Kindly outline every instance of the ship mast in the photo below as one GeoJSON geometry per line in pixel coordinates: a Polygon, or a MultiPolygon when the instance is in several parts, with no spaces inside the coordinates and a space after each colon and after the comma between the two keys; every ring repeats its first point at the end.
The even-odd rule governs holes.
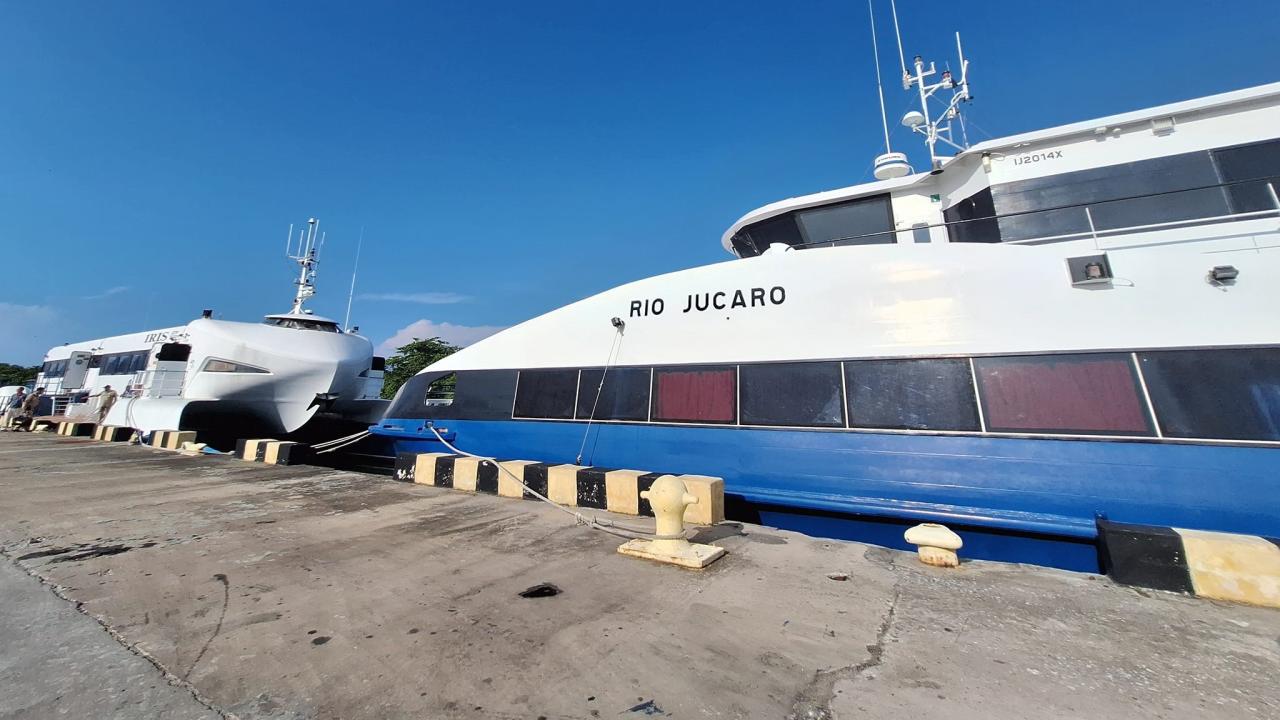
{"type": "Polygon", "coordinates": [[[318,255],[324,241],[324,235],[319,233],[318,228],[319,220],[311,217],[307,222],[307,227],[300,230],[297,240],[297,249],[294,251],[293,225],[290,226],[285,255],[300,266],[299,278],[293,282],[297,288],[290,314],[304,314],[304,303],[316,293],[315,283],[316,273],[315,268],[318,264],[318,255]]]}
{"type": "Polygon", "coordinates": [[[890,0],[897,37],[902,68],[904,90],[910,91],[914,86],[918,92],[920,109],[908,112],[902,119],[903,125],[922,135],[929,150],[931,171],[941,172],[942,160],[936,151],[939,140],[961,152],[968,148],[963,139],[955,139],[952,134],[952,121],[960,118],[959,104],[971,100],[967,78],[968,62],[964,57],[959,34],[955,34],[959,65],[959,78],[955,78],[950,70],[943,70],[937,82],[930,83],[926,80],[938,73],[932,60],[926,68],[923,58],[918,55],[914,57],[911,70],[906,64],[896,10],[896,0],[890,0]],[[942,112],[936,116],[931,116],[928,100],[941,90],[951,90],[951,96],[942,112]]]}

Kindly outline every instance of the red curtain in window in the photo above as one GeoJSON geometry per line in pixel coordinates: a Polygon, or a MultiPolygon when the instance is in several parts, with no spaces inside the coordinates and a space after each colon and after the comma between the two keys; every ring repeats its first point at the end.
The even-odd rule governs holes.
{"type": "Polygon", "coordinates": [[[1127,358],[1040,358],[1024,360],[976,361],[983,397],[988,429],[999,431],[1102,432],[1111,433],[1146,434],[1150,432],[1147,416],[1127,358]]]}
{"type": "Polygon", "coordinates": [[[735,422],[735,396],[736,374],[733,369],[708,371],[656,371],[656,392],[653,419],[658,420],[693,422],[735,422]]]}

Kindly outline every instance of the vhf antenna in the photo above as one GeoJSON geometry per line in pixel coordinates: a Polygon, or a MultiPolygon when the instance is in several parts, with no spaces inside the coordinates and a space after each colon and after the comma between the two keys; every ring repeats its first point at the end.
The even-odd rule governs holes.
{"type": "Polygon", "coordinates": [[[353,268],[347,307],[343,326],[346,332],[351,332],[350,319],[356,279],[363,241],[364,227],[362,226],[360,232],[355,260],[353,268]]]}
{"type": "MultiPolygon", "coordinates": [[[[868,0],[868,7],[871,29],[878,95],[883,128],[886,152],[876,157],[873,164],[874,168],[874,177],[878,180],[886,180],[905,176],[911,174],[912,170],[905,154],[893,152],[891,145],[885,105],[879,58],[877,34],[873,6],[873,0],[868,0]]],[[[895,29],[897,20],[895,10],[895,29]]]]}
{"type": "Polygon", "coordinates": [[[299,230],[297,251],[293,252],[293,224],[290,225],[289,238],[286,247],[287,257],[299,264],[301,269],[299,277],[294,283],[297,288],[290,314],[302,314],[305,301],[315,295],[315,268],[318,263],[318,253],[323,244],[324,235],[319,235],[319,247],[317,242],[319,220],[315,218],[310,218],[305,229],[299,230]]]}
{"type": "Polygon", "coordinates": [[[896,10],[896,0],[890,0],[893,14],[903,75],[904,90],[910,90],[913,86],[918,89],[920,109],[908,112],[902,119],[903,125],[922,135],[929,150],[931,170],[935,173],[941,171],[943,161],[937,154],[937,143],[941,141],[961,152],[967,147],[952,137],[952,121],[960,117],[959,105],[972,99],[967,80],[968,61],[964,57],[959,32],[955,33],[960,72],[959,79],[954,78],[950,70],[944,70],[936,83],[927,83],[926,79],[938,73],[934,63],[930,62],[927,69],[921,56],[917,55],[913,60],[914,73],[908,69],[902,47],[902,42],[896,10]],[[943,111],[937,117],[931,117],[927,100],[940,90],[952,90],[951,97],[943,111]]]}

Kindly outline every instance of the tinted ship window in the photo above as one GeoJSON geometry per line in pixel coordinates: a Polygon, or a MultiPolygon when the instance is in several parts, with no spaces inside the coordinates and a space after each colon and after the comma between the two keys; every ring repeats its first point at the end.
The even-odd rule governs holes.
{"type": "Polygon", "coordinates": [[[845,366],[850,422],[850,427],[929,430],[979,430],[980,426],[969,363],[963,359],[926,359],[922,360],[882,360],[845,362],[845,366]]]}
{"type": "Polygon", "coordinates": [[[450,413],[442,416],[462,419],[510,419],[515,389],[517,372],[513,370],[473,370],[458,372],[454,401],[448,408],[450,413]]]}
{"type": "Polygon", "coordinates": [[[1248,440],[1280,440],[1280,348],[1188,351],[1167,351],[1139,353],[1142,370],[1163,434],[1170,437],[1248,440]]]}
{"type": "Polygon", "coordinates": [[[1130,358],[1127,354],[1083,354],[1033,357],[974,358],[987,430],[1000,432],[1088,434],[1151,435],[1153,431],[1130,358]]]}
{"type": "Polygon", "coordinates": [[[821,363],[801,363],[746,365],[740,367],[740,380],[741,424],[748,425],[844,427],[842,392],[839,362],[821,363]]]}
{"type": "Polygon", "coordinates": [[[1270,184],[1280,192],[1280,139],[1211,151],[1224,183],[1233,183],[1227,190],[1232,212],[1238,213],[1277,209],[1276,203],[1268,186],[1270,184]]]}
{"type": "Polygon", "coordinates": [[[1091,231],[1084,205],[1088,205],[1095,229],[1100,230],[1193,219],[1227,214],[1226,196],[1222,189],[1210,187],[1220,183],[1208,152],[1195,152],[1047,176],[993,186],[994,209],[1002,216],[998,221],[1002,240],[1007,242],[1091,231]]]}
{"type": "Polygon", "coordinates": [[[514,410],[514,417],[530,418],[569,419],[573,418],[578,381],[578,370],[522,370],[519,374],[514,410]]]}
{"type": "Polygon", "coordinates": [[[774,243],[810,246],[889,243],[895,242],[892,209],[889,195],[885,194],[846,202],[785,213],[744,227],[730,240],[740,257],[754,256],[764,252],[774,243]]]}
{"type": "Polygon", "coordinates": [[[602,369],[582,369],[577,406],[577,419],[621,420],[642,421],[648,418],[651,372],[650,368],[609,368],[606,374],[602,369]],[[601,387],[602,375],[605,381],[601,387]]]}
{"type": "Polygon", "coordinates": [[[796,217],[805,242],[809,244],[831,242],[835,245],[885,244],[895,242],[892,212],[889,196],[883,195],[839,204],[798,211],[796,217]]]}
{"type": "Polygon", "coordinates": [[[990,243],[997,243],[1001,241],[998,222],[994,219],[995,211],[991,188],[984,189],[944,210],[944,219],[948,226],[948,231],[951,242],[990,243]]]}
{"type": "Polygon", "coordinates": [[[454,373],[446,372],[422,373],[413,377],[403,385],[394,398],[385,417],[399,419],[510,419],[517,372],[513,370],[472,370],[454,373]],[[451,379],[454,384],[450,398],[448,384],[451,379]]]}
{"type": "Polygon", "coordinates": [[[736,369],[730,365],[717,367],[661,368],[654,370],[652,420],[657,421],[723,423],[732,423],[736,421],[736,369]]]}

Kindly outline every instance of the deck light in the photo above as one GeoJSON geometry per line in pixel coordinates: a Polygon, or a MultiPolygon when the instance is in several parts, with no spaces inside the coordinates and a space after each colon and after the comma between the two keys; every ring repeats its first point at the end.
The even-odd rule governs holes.
{"type": "Polygon", "coordinates": [[[202,318],[207,319],[211,319],[213,314],[212,309],[204,309],[202,312],[202,318]]]}
{"type": "Polygon", "coordinates": [[[625,329],[625,322],[619,317],[616,316],[611,319],[611,325],[619,330],[625,329]]]}

